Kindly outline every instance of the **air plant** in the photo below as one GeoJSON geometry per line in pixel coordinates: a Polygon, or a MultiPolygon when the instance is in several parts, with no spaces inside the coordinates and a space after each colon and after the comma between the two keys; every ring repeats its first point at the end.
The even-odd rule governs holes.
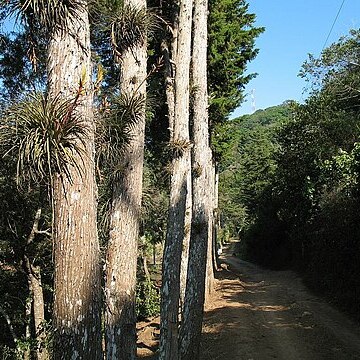
{"type": "Polygon", "coordinates": [[[175,140],[169,142],[168,145],[169,150],[172,155],[172,158],[175,159],[182,157],[187,150],[191,149],[192,145],[193,144],[189,141],[181,139],[173,139],[175,140]]]}
{"type": "Polygon", "coordinates": [[[6,15],[10,17],[15,17],[17,22],[21,22],[28,30],[28,48],[27,55],[35,71],[37,70],[39,51],[38,52],[39,44],[39,34],[47,34],[43,37],[47,42],[49,34],[54,34],[57,30],[61,33],[68,31],[76,39],[78,35],[72,28],[71,23],[82,21],[81,13],[83,13],[87,6],[87,2],[83,0],[0,0],[0,7],[5,10],[6,15]]]}
{"type": "Polygon", "coordinates": [[[86,1],[80,0],[0,0],[0,5],[8,9],[10,14],[16,16],[18,20],[25,21],[28,25],[33,26],[39,25],[49,31],[56,29],[59,30],[63,30],[68,28],[68,20],[73,19],[80,20],[79,14],[87,5],[86,1]]]}
{"type": "Polygon", "coordinates": [[[83,121],[76,112],[76,99],[69,100],[58,97],[50,98],[40,93],[36,93],[29,96],[25,99],[9,107],[5,112],[0,120],[0,148],[3,156],[14,156],[17,160],[17,180],[28,179],[38,182],[50,182],[54,174],[65,176],[71,181],[69,168],[74,167],[81,173],[81,167],[87,135],[86,127],[83,121]]]}
{"type": "Polygon", "coordinates": [[[115,0],[104,0],[97,2],[92,11],[95,15],[95,22],[102,31],[109,34],[111,44],[115,57],[120,60],[125,51],[132,50],[139,46],[143,45],[147,38],[155,29],[159,27],[159,17],[151,10],[134,6],[129,4],[124,4],[123,1],[115,0]]]}
{"type": "Polygon", "coordinates": [[[96,139],[97,145],[97,164],[104,164],[113,171],[121,169],[121,162],[127,145],[131,142],[134,127],[141,119],[143,111],[146,105],[146,101],[144,96],[137,93],[133,95],[122,93],[124,94],[114,96],[110,101],[108,107],[104,109],[98,118],[96,139]]]}

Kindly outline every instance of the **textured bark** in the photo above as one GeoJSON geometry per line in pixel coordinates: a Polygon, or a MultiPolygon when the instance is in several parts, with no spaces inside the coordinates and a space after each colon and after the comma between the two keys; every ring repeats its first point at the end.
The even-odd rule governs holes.
{"type": "MultiPolygon", "coordinates": [[[[219,175],[218,168],[215,163],[214,166],[214,197],[213,202],[214,200],[213,211],[213,235],[215,245],[217,242],[218,233],[220,226],[220,221],[219,208],[218,210],[219,204],[219,198],[218,194],[219,184],[219,175]]],[[[218,251],[215,251],[214,256],[215,260],[214,261],[214,269],[217,270],[220,268],[219,256],[217,252],[218,251]]]]}
{"type": "MultiPolygon", "coordinates": [[[[180,305],[181,319],[183,316],[186,287],[188,269],[189,255],[190,242],[191,234],[192,212],[192,178],[191,171],[188,171],[187,176],[187,180],[188,188],[186,196],[186,200],[185,207],[186,205],[184,224],[184,228],[185,230],[182,247],[181,261],[180,272],[180,305]]],[[[191,162],[187,165],[191,168],[191,162]]]]}
{"type": "MultiPolygon", "coordinates": [[[[141,113],[141,118],[132,129],[131,141],[127,146],[121,164],[122,172],[114,186],[110,216],[110,237],[107,251],[106,268],[106,359],[124,359],[128,360],[136,358],[136,325],[135,302],[137,257],[142,190],[142,186],[144,151],[145,108],[139,109],[141,113]]],[[[147,60],[146,43],[134,49],[127,51],[122,55],[121,66],[121,92],[145,98],[146,94],[146,64],[147,60]]],[[[142,8],[146,8],[146,0],[128,0],[123,3],[142,8]]]]}
{"type": "Polygon", "coordinates": [[[162,281],[160,350],[159,359],[165,360],[178,360],[178,354],[179,299],[180,295],[180,273],[182,249],[186,232],[191,229],[185,226],[186,221],[187,195],[191,190],[190,165],[189,118],[189,83],[191,39],[192,0],[180,0],[178,31],[176,50],[176,69],[174,85],[175,89],[175,107],[172,146],[177,150],[173,160],[172,167],[169,213],[166,240],[164,249],[162,281]]]}
{"type": "MultiPolygon", "coordinates": [[[[169,42],[166,38],[162,41],[161,48],[164,59],[165,67],[165,89],[168,108],[168,115],[170,138],[170,142],[174,141],[175,106],[175,80],[176,68],[173,64],[172,58],[176,60],[177,52],[178,28],[178,17],[175,13],[174,16],[172,31],[172,37],[169,49],[169,42]]],[[[190,237],[191,215],[192,215],[191,211],[192,203],[191,190],[189,187],[186,197],[186,210],[184,224],[185,229],[189,229],[184,234],[182,249],[180,273],[180,307],[183,308],[185,294],[188,260],[188,256],[190,237]]],[[[191,172],[188,172],[187,184],[191,184],[191,172]]]]}
{"type": "Polygon", "coordinates": [[[193,117],[192,138],[193,142],[192,157],[192,213],[191,236],[189,252],[189,261],[186,288],[184,311],[180,333],[180,359],[195,360],[199,358],[199,350],[203,316],[203,310],[205,295],[205,282],[206,276],[209,230],[209,221],[211,210],[210,202],[211,194],[211,168],[212,162],[209,144],[208,110],[207,75],[207,15],[208,9],[206,0],[195,0],[194,4],[192,69],[192,83],[195,89],[193,104],[193,117]]]}
{"type": "Polygon", "coordinates": [[[30,295],[33,300],[32,302],[34,323],[35,327],[35,336],[38,343],[39,344],[36,351],[37,359],[40,360],[44,360],[49,359],[49,355],[47,349],[43,347],[46,337],[43,327],[45,321],[44,300],[40,269],[38,266],[33,266],[25,255],[25,259],[27,271],[28,287],[29,285],[30,295]]]}
{"type": "Polygon", "coordinates": [[[209,164],[209,179],[208,204],[209,221],[208,225],[209,230],[208,237],[207,260],[206,271],[205,298],[205,304],[208,300],[213,290],[214,286],[214,272],[217,267],[215,258],[216,256],[216,234],[214,218],[215,208],[215,184],[215,167],[213,163],[213,159],[210,159],[209,164]]]}
{"type": "Polygon", "coordinates": [[[74,98],[79,90],[80,79],[83,79],[83,88],[77,101],[76,112],[82,118],[87,135],[83,145],[80,141],[78,146],[82,148],[82,155],[74,154],[81,173],[74,167],[68,166],[71,179],[62,174],[55,175],[53,182],[53,196],[54,216],[53,223],[55,273],[54,284],[55,288],[54,303],[54,359],[102,359],[101,330],[101,289],[100,284],[101,276],[99,264],[99,247],[97,233],[96,198],[97,192],[94,173],[94,126],[92,106],[93,97],[91,85],[90,34],[86,0],[78,3],[83,5],[75,18],[69,18],[67,29],[56,30],[52,35],[49,46],[47,67],[49,84],[49,95],[55,97],[74,98]]]}
{"type": "MultiPolygon", "coordinates": [[[[29,297],[30,301],[29,306],[26,310],[28,311],[27,317],[31,317],[32,309],[35,328],[35,337],[38,343],[38,346],[36,350],[36,355],[38,360],[44,360],[49,359],[49,355],[47,349],[43,347],[46,338],[46,334],[43,328],[45,321],[45,311],[43,291],[41,277],[40,267],[32,264],[25,251],[23,262],[25,271],[26,272],[30,296],[29,297]]],[[[39,223],[41,216],[41,207],[36,212],[32,229],[27,239],[27,245],[30,245],[34,240],[37,233],[39,233],[39,223]]],[[[31,336],[30,327],[26,329],[26,337],[30,339],[31,336]]]]}
{"type": "MultiPolygon", "coordinates": [[[[26,320],[25,331],[25,341],[29,342],[30,344],[31,336],[31,325],[32,305],[32,296],[28,296],[26,300],[25,307],[25,316],[26,320]]],[[[24,360],[30,360],[31,355],[29,346],[24,350],[24,354],[23,356],[24,360]]]]}
{"type": "Polygon", "coordinates": [[[171,57],[175,58],[176,54],[169,49],[169,45],[167,39],[163,39],[161,46],[161,50],[164,60],[165,72],[164,70],[165,76],[165,87],[166,99],[168,110],[168,120],[169,124],[170,142],[173,138],[174,125],[175,111],[175,88],[174,83],[175,69],[171,62],[171,57]]]}

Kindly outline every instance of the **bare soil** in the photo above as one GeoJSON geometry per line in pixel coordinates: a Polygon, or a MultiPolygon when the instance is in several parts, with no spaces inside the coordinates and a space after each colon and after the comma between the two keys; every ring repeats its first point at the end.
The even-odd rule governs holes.
{"type": "MultiPolygon", "coordinates": [[[[269,271],[239,259],[232,255],[233,246],[228,246],[221,258],[223,270],[219,272],[214,292],[206,307],[201,348],[201,360],[265,360],[272,359],[295,360],[345,360],[360,359],[360,326],[355,322],[309,291],[304,285],[298,275],[290,271],[269,271]]],[[[158,344],[159,330],[158,319],[153,319],[150,323],[138,323],[138,357],[156,360],[156,351],[158,344]]]]}

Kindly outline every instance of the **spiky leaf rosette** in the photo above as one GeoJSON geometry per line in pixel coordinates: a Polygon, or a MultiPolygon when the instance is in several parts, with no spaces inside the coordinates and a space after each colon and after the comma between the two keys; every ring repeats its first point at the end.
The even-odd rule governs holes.
{"type": "Polygon", "coordinates": [[[85,155],[82,149],[87,139],[87,132],[82,119],[76,113],[76,100],[66,100],[59,98],[48,98],[41,94],[33,94],[24,100],[11,106],[1,118],[0,133],[0,148],[3,156],[9,155],[17,157],[17,175],[18,181],[28,179],[38,182],[49,182],[55,173],[65,176],[71,181],[69,167],[74,166],[81,174],[81,166],[79,162],[85,155]]]}
{"type": "Polygon", "coordinates": [[[123,4],[123,1],[115,0],[103,0],[96,3],[92,9],[97,27],[109,34],[111,40],[111,44],[115,55],[120,59],[126,50],[131,50],[138,46],[143,45],[146,39],[159,25],[158,18],[153,11],[145,8],[141,8],[128,4],[123,4]]]}
{"type": "Polygon", "coordinates": [[[148,25],[147,18],[147,14],[145,9],[136,8],[130,5],[125,5],[121,11],[113,17],[111,25],[111,39],[113,48],[116,55],[121,56],[128,49],[134,48],[143,44],[146,38],[147,26],[148,25]]]}
{"type": "Polygon", "coordinates": [[[62,30],[67,29],[68,21],[71,19],[75,19],[79,20],[79,12],[84,9],[87,3],[83,0],[0,0],[0,5],[9,11],[10,15],[15,15],[19,19],[24,20],[29,26],[39,26],[39,25],[49,31],[53,31],[55,29],[62,30]]]}
{"type": "Polygon", "coordinates": [[[130,142],[132,138],[134,127],[141,119],[143,111],[146,105],[145,97],[139,94],[132,95],[125,93],[115,96],[111,101],[111,105],[101,113],[98,119],[97,130],[97,152],[98,164],[104,165],[113,171],[121,167],[122,159],[127,146],[130,142]]]}

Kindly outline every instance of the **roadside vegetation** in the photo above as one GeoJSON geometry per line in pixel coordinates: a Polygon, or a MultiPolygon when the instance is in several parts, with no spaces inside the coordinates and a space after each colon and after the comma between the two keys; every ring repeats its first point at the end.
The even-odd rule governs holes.
{"type": "Polygon", "coordinates": [[[211,140],[226,122],[230,113],[243,102],[245,85],[254,75],[246,73],[246,66],[257,54],[254,41],[265,29],[255,26],[255,15],[248,12],[248,3],[242,0],[202,1],[182,0],[171,2],[153,0],[39,1],[2,0],[0,4],[0,288],[0,359],[136,359],[136,321],[161,314],[160,359],[198,359],[204,301],[211,291],[215,265],[214,246],[217,230],[217,185],[218,161],[211,140]]]}
{"type": "Polygon", "coordinates": [[[217,264],[216,249],[231,238],[241,239],[243,257],[275,269],[294,268],[302,272],[314,289],[323,291],[347,308],[359,314],[360,270],[359,182],[360,158],[359,132],[360,68],[360,32],[355,30],[322,52],[320,60],[309,56],[300,73],[309,82],[309,97],[302,105],[292,101],[233,120],[229,116],[245,99],[244,87],[256,74],[247,74],[247,65],[259,53],[254,43],[265,29],[256,25],[256,15],[251,13],[245,0],[180,0],[172,2],[157,0],[27,0],[0,0],[0,359],[113,359],[136,359],[136,321],[160,316],[159,360],[199,360],[204,304],[211,295],[217,264]]]}
{"type": "Polygon", "coordinates": [[[244,116],[228,123],[228,131],[223,135],[230,137],[223,152],[224,166],[220,175],[220,200],[224,226],[231,230],[231,235],[241,238],[243,253],[247,258],[274,269],[291,268],[301,271],[314,290],[325,293],[345,309],[358,316],[360,309],[358,299],[360,288],[359,276],[359,213],[357,209],[359,205],[359,122],[360,118],[359,103],[360,74],[359,59],[360,32],[356,30],[324,50],[319,60],[310,56],[299,73],[308,81],[309,96],[302,105],[289,101],[279,106],[257,111],[249,116],[244,116]]]}

